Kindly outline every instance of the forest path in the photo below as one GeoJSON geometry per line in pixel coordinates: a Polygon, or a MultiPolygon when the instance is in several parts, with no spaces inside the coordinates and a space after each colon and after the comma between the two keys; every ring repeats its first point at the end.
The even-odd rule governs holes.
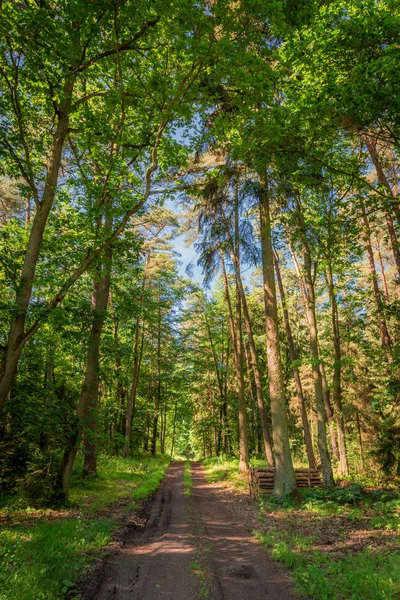
{"type": "Polygon", "coordinates": [[[213,485],[207,483],[200,463],[192,463],[193,490],[190,496],[185,496],[183,483],[184,463],[172,462],[162,483],[142,520],[135,517],[123,533],[123,544],[121,549],[106,559],[89,586],[84,586],[83,595],[84,600],[251,600],[294,600],[295,596],[290,590],[290,578],[268,558],[265,552],[244,526],[237,522],[214,492],[213,485]]]}

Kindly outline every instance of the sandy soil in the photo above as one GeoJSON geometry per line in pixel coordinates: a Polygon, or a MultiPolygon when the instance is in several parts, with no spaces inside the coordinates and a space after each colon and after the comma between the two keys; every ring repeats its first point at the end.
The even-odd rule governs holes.
{"type": "Polygon", "coordinates": [[[81,593],[84,600],[193,600],[197,599],[222,600],[295,600],[290,577],[282,567],[269,559],[266,553],[222,500],[214,486],[206,482],[201,465],[192,463],[193,488],[191,496],[184,496],[183,479],[184,463],[173,462],[153,500],[149,502],[140,516],[133,516],[121,534],[119,547],[96,570],[89,580],[82,584],[81,593]]]}

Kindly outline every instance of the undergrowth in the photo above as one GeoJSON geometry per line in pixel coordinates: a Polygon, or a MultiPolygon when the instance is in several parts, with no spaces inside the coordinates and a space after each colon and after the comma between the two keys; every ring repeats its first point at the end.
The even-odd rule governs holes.
{"type": "Polygon", "coordinates": [[[130,459],[112,458],[99,458],[98,477],[84,479],[79,476],[81,465],[77,463],[71,487],[69,506],[62,510],[32,509],[24,498],[10,496],[6,505],[0,509],[0,518],[5,519],[7,523],[0,532],[0,600],[55,600],[63,597],[89,564],[99,557],[99,552],[110,540],[116,521],[111,508],[115,503],[122,502],[125,510],[135,508],[138,502],[155,491],[159,485],[170,462],[166,456],[152,457],[138,457],[130,459]]]}

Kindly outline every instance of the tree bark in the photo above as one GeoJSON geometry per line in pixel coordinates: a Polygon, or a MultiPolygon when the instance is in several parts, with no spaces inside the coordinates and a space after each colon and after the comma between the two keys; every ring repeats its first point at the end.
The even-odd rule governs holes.
{"type": "Polygon", "coordinates": [[[312,369],[316,401],[317,417],[318,445],[322,468],[323,481],[324,487],[330,487],[334,485],[334,481],[331,463],[327,445],[326,432],[326,417],[323,394],[323,390],[318,343],[318,334],[315,307],[315,299],[314,286],[311,273],[311,258],[307,242],[303,239],[304,255],[304,262],[307,297],[307,310],[310,338],[310,351],[312,363],[312,369]]]}
{"type": "Polygon", "coordinates": [[[143,351],[144,335],[144,329],[142,332],[142,340],[140,344],[140,332],[145,288],[150,255],[148,253],[144,269],[142,286],[138,313],[136,321],[135,332],[134,355],[134,368],[130,392],[126,414],[125,431],[125,437],[123,454],[124,458],[128,458],[130,451],[130,441],[132,429],[132,421],[135,408],[136,394],[140,370],[143,351]]]}
{"type": "Polygon", "coordinates": [[[383,287],[386,303],[390,303],[390,298],[389,293],[386,276],[383,260],[381,249],[379,241],[377,234],[375,234],[376,242],[376,248],[378,255],[379,263],[381,272],[383,287]]]}
{"type": "Polygon", "coordinates": [[[360,467],[362,472],[365,472],[365,468],[364,455],[363,448],[362,435],[360,422],[359,413],[357,409],[356,414],[357,429],[358,435],[359,448],[360,460],[360,467]]]}
{"type": "Polygon", "coordinates": [[[371,232],[368,220],[364,201],[361,198],[360,202],[364,241],[366,246],[369,264],[369,268],[371,279],[371,283],[376,305],[377,317],[381,340],[382,346],[386,353],[388,359],[391,360],[391,339],[388,330],[386,320],[383,309],[376,270],[374,257],[371,240],[371,232]]]}
{"type": "MultiPolygon", "coordinates": [[[[243,343],[242,320],[242,310],[240,294],[237,281],[236,280],[235,293],[235,305],[236,353],[240,371],[241,383],[240,383],[242,390],[239,396],[239,442],[240,448],[239,471],[244,472],[248,470],[249,466],[248,431],[246,402],[244,380],[244,356],[243,343]]],[[[234,224],[235,238],[234,242],[235,248],[235,255],[240,265],[240,248],[239,225],[239,209],[238,186],[237,178],[235,179],[234,188],[234,209],[235,219],[234,224]]]]}
{"type": "Polygon", "coordinates": [[[154,457],[156,453],[157,438],[159,414],[161,403],[161,304],[160,291],[158,294],[158,315],[157,338],[157,391],[153,394],[154,404],[153,429],[150,452],[154,457]]]}
{"type": "Polygon", "coordinates": [[[240,457],[239,470],[242,472],[248,470],[249,465],[248,438],[246,410],[245,392],[243,368],[242,342],[241,333],[241,323],[238,324],[238,318],[234,319],[227,275],[225,266],[225,262],[221,250],[220,257],[224,282],[225,295],[227,303],[232,343],[233,347],[234,359],[236,373],[239,410],[239,431],[240,457]]]}
{"type": "Polygon", "coordinates": [[[63,148],[68,133],[70,108],[75,78],[69,78],[64,88],[65,101],[63,106],[58,109],[57,126],[54,135],[48,161],[46,167],[46,179],[41,200],[37,206],[33,220],[15,299],[15,308],[13,312],[14,316],[10,324],[7,342],[0,368],[0,413],[3,409],[11,385],[17,370],[18,363],[25,343],[25,327],[28,309],[31,297],[36,268],[42,243],[44,232],[51,209],[53,205],[57,186],[63,148]]]}
{"type": "Polygon", "coordinates": [[[309,329],[310,351],[316,403],[317,417],[318,447],[321,461],[323,481],[324,487],[332,487],[334,484],[334,480],[331,462],[328,450],[326,431],[326,414],[324,402],[323,385],[321,371],[321,363],[319,349],[318,332],[316,314],[314,282],[312,274],[312,265],[310,248],[307,238],[306,226],[304,222],[300,200],[299,198],[297,199],[298,211],[297,216],[301,241],[303,252],[306,312],[309,329]]]}
{"type": "MultiPolygon", "coordinates": [[[[375,167],[379,185],[385,188],[392,200],[392,207],[395,211],[398,219],[400,218],[400,213],[398,199],[394,195],[381,163],[379,155],[377,150],[376,145],[368,135],[362,134],[362,138],[367,148],[375,167]]],[[[397,270],[397,282],[400,283],[400,253],[399,244],[394,225],[391,213],[391,209],[386,205],[383,210],[385,217],[391,246],[397,270]]]]}
{"type": "Polygon", "coordinates": [[[293,492],[296,488],[296,482],[289,442],[288,428],[280,353],[280,349],[276,292],[274,274],[274,264],[271,232],[269,194],[265,186],[259,197],[260,224],[264,293],[268,371],[275,464],[275,475],[274,494],[279,497],[283,497],[293,492]]]}
{"type": "MultiPolygon", "coordinates": [[[[104,256],[97,269],[98,281],[93,281],[93,296],[92,300],[93,320],[89,343],[89,348],[84,386],[82,392],[82,401],[86,406],[86,412],[83,433],[84,455],[83,476],[97,475],[97,452],[96,429],[98,404],[99,368],[101,335],[105,321],[110,292],[112,256],[112,250],[109,246],[105,251],[104,256]]],[[[110,195],[106,194],[104,200],[104,231],[107,238],[112,228],[113,221],[112,210],[112,203],[110,195]]]]}
{"type": "Polygon", "coordinates": [[[258,360],[258,355],[254,340],[250,316],[248,309],[247,300],[244,290],[241,277],[239,260],[231,246],[231,257],[234,267],[238,293],[240,297],[246,331],[248,337],[251,361],[256,389],[257,404],[260,418],[263,436],[265,456],[269,465],[274,465],[274,460],[266,410],[264,402],[262,384],[262,377],[258,360]]]}
{"type": "Polygon", "coordinates": [[[173,458],[174,453],[175,437],[176,431],[177,411],[177,401],[175,401],[174,410],[173,426],[171,444],[171,450],[170,452],[172,460],[173,458]]]}
{"type": "Polygon", "coordinates": [[[338,311],[336,296],[333,278],[332,263],[331,257],[329,253],[328,258],[328,264],[326,272],[326,278],[331,306],[331,317],[334,351],[333,388],[333,401],[335,409],[335,416],[338,435],[339,457],[339,470],[341,475],[348,476],[348,467],[346,443],[344,420],[343,416],[342,395],[342,369],[341,364],[342,358],[338,311]]]}
{"type": "MultiPolygon", "coordinates": [[[[256,410],[258,414],[257,403],[255,396],[255,386],[253,370],[250,363],[249,353],[246,342],[244,344],[244,349],[245,365],[246,367],[245,372],[247,375],[247,385],[249,393],[250,399],[250,415],[251,415],[249,427],[249,432],[251,431],[253,435],[249,435],[249,440],[253,439],[256,448],[256,452],[260,455],[262,454],[261,446],[259,438],[258,421],[256,410]]],[[[249,451],[251,455],[251,447],[249,447],[249,451]]]]}
{"type": "Polygon", "coordinates": [[[298,402],[299,410],[303,428],[304,438],[309,466],[310,469],[316,469],[316,464],[312,441],[306,408],[302,385],[299,371],[296,365],[298,358],[292,334],[285,292],[283,285],[278,258],[275,253],[274,258],[275,269],[280,293],[286,333],[292,369],[298,402]]]}
{"type": "MultiPolygon", "coordinates": [[[[99,280],[94,282],[92,299],[93,315],[89,341],[87,363],[84,382],[82,388],[75,418],[61,464],[59,483],[59,494],[62,499],[67,499],[71,476],[83,427],[87,426],[91,427],[95,418],[94,412],[97,403],[98,387],[98,372],[100,341],[109,294],[110,277],[109,269],[99,280]]],[[[89,440],[85,451],[92,455],[94,440],[89,440]]],[[[91,459],[89,459],[89,469],[92,469],[91,459]]]]}

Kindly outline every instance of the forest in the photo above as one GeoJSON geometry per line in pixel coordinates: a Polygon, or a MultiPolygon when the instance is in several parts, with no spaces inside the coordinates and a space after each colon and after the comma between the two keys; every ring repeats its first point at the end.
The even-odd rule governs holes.
{"type": "MultiPolygon", "coordinates": [[[[3,0],[0,6],[0,512],[26,511],[63,510],[78,502],[74,486],[92,486],[101,493],[104,464],[109,477],[140,460],[153,473],[158,486],[170,457],[226,466],[224,474],[244,483],[250,466],[275,467],[272,500],[283,506],[297,496],[295,469],[319,470],[326,495],[345,489],[398,491],[400,479],[400,183],[400,4],[398,0],[92,0],[3,0]]],[[[62,597],[7,593],[0,600],[62,597]]],[[[65,576],[63,594],[75,583],[65,576]]],[[[396,598],[394,591],[370,599],[396,598]]],[[[362,594],[345,598],[371,598],[362,594]]]]}

